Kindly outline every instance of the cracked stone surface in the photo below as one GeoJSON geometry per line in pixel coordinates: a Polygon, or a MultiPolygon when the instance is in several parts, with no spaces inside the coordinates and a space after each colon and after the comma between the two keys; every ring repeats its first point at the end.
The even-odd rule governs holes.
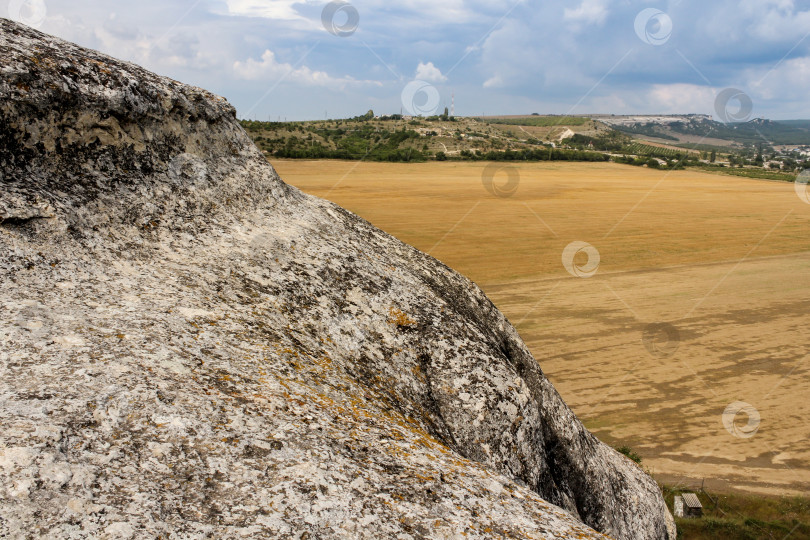
{"type": "Polygon", "coordinates": [[[657,486],[639,467],[597,440],[566,406],[511,325],[474,283],[338,206],[304,194],[283,183],[238,124],[233,107],[221,98],[0,18],[0,510],[0,536],[78,538],[570,538],[675,539],[674,525],[657,486]]]}

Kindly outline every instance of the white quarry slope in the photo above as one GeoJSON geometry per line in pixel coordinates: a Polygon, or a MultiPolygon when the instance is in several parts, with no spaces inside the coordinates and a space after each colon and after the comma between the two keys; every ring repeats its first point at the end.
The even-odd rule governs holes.
{"type": "Polygon", "coordinates": [[[508,321],[472,282],[333,204],[306,195],[284,184],[238,125],[233,107],[219,97],[0,19],[0,507],[0,537],[101,538],[602,538],[598,531],[622,539],[675,538],[674,526],[656,484],[637,466],[591,436],[562,401],[508,321]]]}

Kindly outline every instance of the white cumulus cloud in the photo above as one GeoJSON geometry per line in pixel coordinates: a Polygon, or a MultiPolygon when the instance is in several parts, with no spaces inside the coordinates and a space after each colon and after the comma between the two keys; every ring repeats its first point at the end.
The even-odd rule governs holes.
{"type": "Polygon", "coordinates": [[[504,85],[501,75],[496,75],[484,81],[483,86],[485,88],[494,88],[503,87],[504,85]]]}
{"type": "Polygon", "coordinates": [[[234,62],[233,69],[236,76],[245,80],[263,80],[279,82],[284,81],[306,86],[314,86],[338,88],[342,88],[350,84],[358,85],[367,84],[379,86],[379,81],[359,80],[349,77],[334,77],[325,72],[314,70],[304,65],[297,67],[291,64],[278,61],[274,52],[268,49],[262,55],[260,61],[249,57],[245,62],[238,61],[234,62]]]}
{"type": "Polygon", "coordinates": [[[443,75],[439,69],[431,62],[425,63],[420,62],[417,67],[415,78],[418,80],[422,80],[428,82],[438,83],[447,81],[447,77],[443,75]]]}
{"type": "Polygon", "coordinates": [[[607,15],[607,10],[602,0],[583,0],[581,4],[575,8],[566,8],[563,15],[565,20],[572,21],[576,23],[593,24],[601,24],[605,19],[607,15]]]}
{"type": "Polygon", "coordinates": [[[279,20],[292,20],[301,18],[301,15],[294,10],[294,5],[299,2],[293,0],[226,0],[229,15],[237,15],[255,17],[262,17],[279,20]]]}

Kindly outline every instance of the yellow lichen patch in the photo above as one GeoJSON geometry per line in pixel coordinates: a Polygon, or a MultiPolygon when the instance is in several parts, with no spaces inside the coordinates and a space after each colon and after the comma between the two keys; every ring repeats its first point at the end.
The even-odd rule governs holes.
{"type": "Polygon", "coordinates": [[[414,375],[419,381],[423,382],[427,379],[424,373],[419,365],[414,365],[411,369],[411,371],[414,375]]]}
{"type": "Polygon", "coordinates": [[[317,365],[323,368],[325,368],[329,367],[332,363],[332,359],[325,355],[318,358],[313,359],[313,362],[317,365]]]}
{"type": "Polygon", "coordinates": [[[407,327],[414,326],[417,324],[415,320],[411,319],[406,313],[396,308],[392,307],[389,310],[389,317],[388,322],[395,325],[399,327],[407,327]]]}

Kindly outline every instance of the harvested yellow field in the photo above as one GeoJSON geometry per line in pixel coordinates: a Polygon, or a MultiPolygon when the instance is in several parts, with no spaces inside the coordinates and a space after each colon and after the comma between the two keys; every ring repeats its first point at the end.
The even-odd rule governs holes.
{"type": "Polygon", "coordinates": [[[386,231],[432,255],[474,280],[512,321],[559,392],[587,426],[608,444],[632,447],[659,481],[692,485],[705,479],[707,488],[775,494],[808,492],[810,485],[810,334],[807,319],[810,303],[810,205],[799,199],[792,184],[720,176],[688,171],[669,172],[611,164],[547,163],[518,164],[497,172],[485,188],[494,170],[483,163],[380,164],[326,161],[274,161],[286,182],[342,205],[386,231]]]}

